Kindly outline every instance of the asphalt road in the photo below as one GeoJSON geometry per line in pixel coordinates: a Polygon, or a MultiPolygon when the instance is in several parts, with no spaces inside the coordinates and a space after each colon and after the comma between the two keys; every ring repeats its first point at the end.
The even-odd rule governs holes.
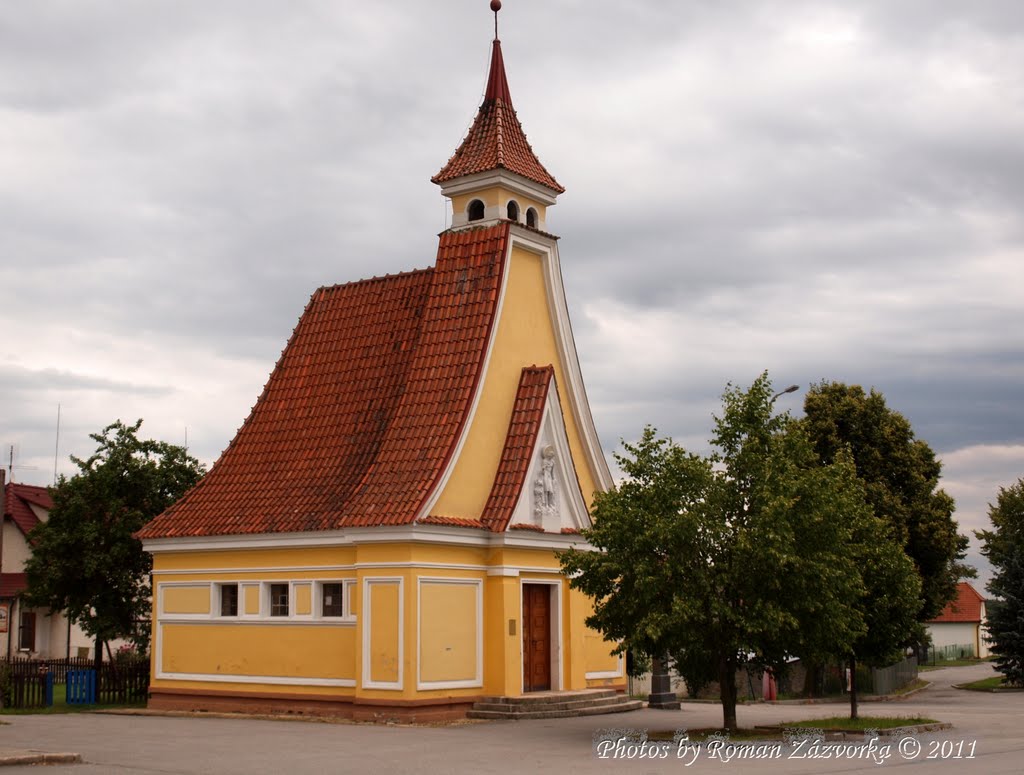
{"type": "MultiPolygon", "coordinates": [[[[445,773],[595,772],[856,773],[891,771],[911,775],[977,773],[996,775],[1024,772],[1024,693],[993,694],[955,690],[952,685],[991,675],[991,666],[981,665],[923,673],[934,686],[904,701],[863,704],[861,715],[925,716],[954,724],[954,729],[918,736],[900,747],[897,740],[880,740],[873,749],[785,749],[771,758],[727,759],[730,754],[750,755],[751,749],[694,750],[670,748],[667,759],[611,758],[615,749],[608,745],[605,760],[595,755],[594,732],[601,729],[666,730],[719,726],[721,707],[711,704],[685,704],[681,711],[643,710],[609,716],[544,721],[486,722],[439,727],[403,727],[268,720],[86,714],[9,716],[0,728],[0,747],[80,752],[83,764],[47,766],[46,773],[105,774],[209,773],[219,775],[266,773],[445,773]]],[[[846,713],[847,705],[757,704],[738,708],[741,727],[846,713]]],[[[36,767],[0,767],[2,775],[40,771],[36,767]]]]}

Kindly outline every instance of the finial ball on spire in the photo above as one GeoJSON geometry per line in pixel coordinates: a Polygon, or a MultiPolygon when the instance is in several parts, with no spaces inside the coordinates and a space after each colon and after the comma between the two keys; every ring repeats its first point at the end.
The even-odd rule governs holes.
{"type": "Polygon", "coordinates": [[[490,8],[493,12],[497,13],[501,9],[502,5],[501,0],[491,0],[490,4],[490,8]]]}

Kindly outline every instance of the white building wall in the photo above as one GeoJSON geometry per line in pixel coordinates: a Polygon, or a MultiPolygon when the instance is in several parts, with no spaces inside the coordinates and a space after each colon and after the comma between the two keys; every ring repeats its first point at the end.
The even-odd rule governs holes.
{"type": "Polygon", "coordinates": [[[937,648],[958,645],[970,645],[976,651],[978,647],[978,625],[973,623],[929,623],[927,627],[932,637],[933,645],[937,648]]]}
{"type": "Polygon", "coordinates": [[[6,518],[3,522],[3,552],[0,564],[4,573],[19,573],[24,571],[25,564],[30,556],[30,549],[27,541],[18,526],[6,518]]]}

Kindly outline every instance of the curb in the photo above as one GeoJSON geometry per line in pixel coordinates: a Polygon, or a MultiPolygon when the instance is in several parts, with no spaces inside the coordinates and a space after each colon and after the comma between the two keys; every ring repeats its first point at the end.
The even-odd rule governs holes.
{"type": "MultiPolygon", "coordinates": [[[[750,704],[783,705],[821,705],[832,704],[849,705],[849,695],[839,698],[813,698],[769,701],[763,700],[756,701],[750,704]]],[[[901,694],[858,696],[858,703],[900,702],[930,688],[934,683],[925,680],[924,685],[901,694]]]]}
{"type": "Polygon", "coordinates": [[[82,759],[81,755],[76,753],[49,753],[34,751],[8,750],[10,751],[0,751],[0,766],[36,765],[40,764],[47,765],[77,763],[81,763],[82,759]]]}

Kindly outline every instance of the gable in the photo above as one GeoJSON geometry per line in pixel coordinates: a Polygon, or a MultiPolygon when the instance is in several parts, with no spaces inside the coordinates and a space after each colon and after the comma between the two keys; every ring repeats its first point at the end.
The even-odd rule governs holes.
{"type": "Polygon", "coordinates": [[[557,388],[551,375],[552,384],[543,406],[535,443],[524,480],[508,524],[509,529],[539,529],[549,533],[577,532],[592,525],[579,484],[558,399],[557,388]]]}
{"type": "Polygon", "coordinates": [[[45,520],[46,516],[54,504],[47,488],[21,484],[11,482],[4,486],[4,515],[10,519],[25,536],[41,521],[45,520]]]}
{"type": "Polygon", "coordinates": [[[430,515],[477,519],[487,506],[495,473],[499,467],[510,416],[513,411],[522,369],[535,364],[552,364],[561,416],[564,420],[568,449],[585,503],[588,507],[595,492],[611,488],[611,476],[599,445],[583,386],[560,281],[556,244],[554,240],[513,227],[506,281],[502,284],[495,335],[487,357],[481,387],[472,407],[470,420],[460,440],[455,458],[451,461],[434,494],[421,511],[420,520],[430,515]]]}

